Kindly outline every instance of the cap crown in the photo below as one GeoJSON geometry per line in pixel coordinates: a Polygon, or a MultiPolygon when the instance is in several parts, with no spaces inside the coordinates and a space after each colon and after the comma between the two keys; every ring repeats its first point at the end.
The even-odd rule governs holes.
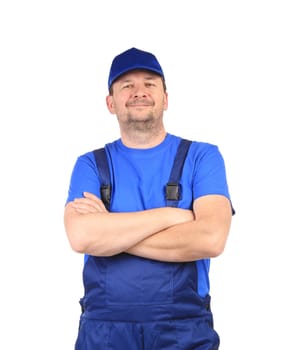
{"type": "Polygon", "coordinates": [[[164,74],[162,69],[156,57],[151,53],[144,51],[138,49],[134,47],[118,55],[113,59],[110,70],[108,81],[108,88],[109,90],[114,81],[122,75],[128,72],[133,70],[140,69],[151,71],[163,77],[164,80],[164,74]]]}

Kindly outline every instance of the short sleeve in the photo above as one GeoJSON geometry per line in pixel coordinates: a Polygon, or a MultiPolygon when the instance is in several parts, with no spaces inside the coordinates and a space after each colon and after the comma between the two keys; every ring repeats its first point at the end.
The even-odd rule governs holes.
{"type": "Polygon", "coordinates": [[[94,194],[99,197],[100,195],[100,185],[98,169],[97,169],[94,157],[93,152],[89,152],[85,154],[78,157],[73,168],[70,180],[70,183],[66,203],[75,199],[75,198],[79,198],[83,197],[83,192],[89,192],[94,194]]]}

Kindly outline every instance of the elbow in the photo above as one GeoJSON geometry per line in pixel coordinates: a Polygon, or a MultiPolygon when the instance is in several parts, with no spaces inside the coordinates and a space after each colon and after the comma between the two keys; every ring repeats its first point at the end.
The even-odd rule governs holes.
{"type": "Polygon", "coordinates": [[[213,258],[220,256],[224,251],[225,247],[225,242],[224,244],[221,240],[220,242],[214,242],[210,247],[209,251],[209,255],[212,259],[213,258]]]}
{"type": "Polygon", "coordinates": [[[79,242],[71,241],[70,244],[71,247],[74,252],[82,254],[86,254],[87,253],[87,249],[85,249],[85,246],[79,242]]]}
{"type": "Polygon", "coordinates": [[[116,254],[120,253],[120,251],[116,249],[105,239],[99,237],[96,241],[95,236],[92,242],[90,238],[89,240],[89,235],[85,235],[84,231],[78,231],[74,230],[67,233],[69,242],[71,247],[74,252],[83,254],[87,254],[97,256],[112,256],[116,254]]]}
{"type": "Polygon", "coordinates": [[[80,225],[77,224],[77,221],[71,221],[69,222],[65,222],[65,229],[70,246],[74,252],[83,254],[87,253],[87,249],[89,245],[88,243],[87,236],[83,230],[80,225]]]}
{"type": "Polygon", "coordinates": [[[66,205],[64,215],[64,226],[67,238],[68,238],[69,243],[72,250],[78,253],[85,253],[85,246],[86,246],[83,234],[83,229],[81,229],[81,221],[79,224],[79,219],[81,216],[75,211],[70,202],[66,205]]]}
{"type": "Polygon", "coordinates": [[[119,248],[115,244],[114,239],[109,236],[105,230],[96,228],[94,225],[89,224],[89,220],[84,215],[80,215],[76,213],[68,207],[65,213],[64,221],[65,229],[68,239],[70,246],[75,253],[87,254],[97,256],[111,256],[120,253],[119,248]]]}
{"type": "Polygon", "coordinates": [[[70,246],[74,252],[83,254],[87,253],[87,249],[89,245],[87,232],[85,232],[85,227],[83,224],[83,216],[82,216],[75,212],[75,210],[71,207],[69,203],[68,203],[65,210],[64,219],[64,225],[66,233],[70,246]]]}
{"type": "Polygon", "coordinates": [[[79,233],[75,232],[67,232],[68,239],[71,248],[74,252],[84,254],[87,252],[87,244],[86,244],[84,239],[83,238],[79,233]]]}
{"type": "Polygon", "coordinates": [[[226,244],[227,237],[227,233],[219,232],[221,233],[216,233],[214,232],[209,238],[209,242],[207,245],[208,249],[207,254],[209,257],[214,258],[219,256],[224,252],[226,244]]]}

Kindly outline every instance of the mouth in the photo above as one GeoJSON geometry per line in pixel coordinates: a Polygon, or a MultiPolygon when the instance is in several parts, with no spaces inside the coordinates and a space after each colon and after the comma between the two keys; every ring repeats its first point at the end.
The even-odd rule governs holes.
{"type": "Polygon", "coordinates": [[[138,101],[135,101],[128,103],[127,104],[128,107],[144,107],[151,106],[154,104],[150,102],[145,100],[146,101],[140,100],[136,100],[138,101]]]}

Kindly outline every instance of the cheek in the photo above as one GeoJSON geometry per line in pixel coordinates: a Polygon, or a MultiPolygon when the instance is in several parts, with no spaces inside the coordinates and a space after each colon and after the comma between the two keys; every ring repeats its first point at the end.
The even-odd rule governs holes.
{"type": "Polygon", "coordinates": [[[120,97],[122,98],[118,98],[117,100],[114,100],[114,109],[118,111],[121,110],[122,110],[126,108],[127,98],[123,97],[120,97]]]}
{"type": "Polygon", "coordinates": [[[125,109],[125,104],[122,104],[118,102],[120,101],[115,102],[115,101],[111,104],[110,108],[110,112],[113,114],[119,114],[123,113],[123,112],[125,109]]]}

